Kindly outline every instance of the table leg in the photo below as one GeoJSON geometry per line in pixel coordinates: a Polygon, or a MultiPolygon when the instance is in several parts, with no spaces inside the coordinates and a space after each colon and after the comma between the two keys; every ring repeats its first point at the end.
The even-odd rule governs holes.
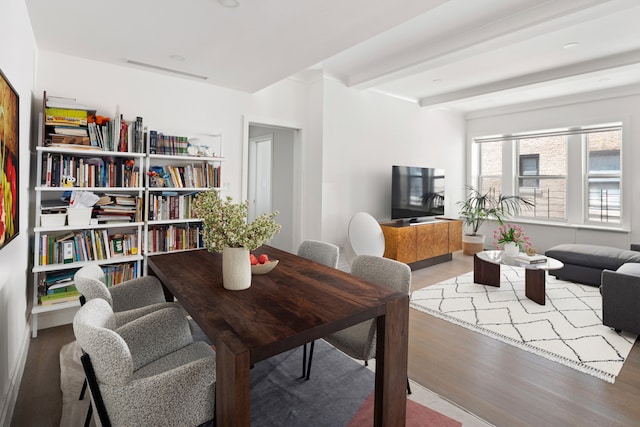
{"type": "Polygon", "coordinates": [[[216,426],[250,426],[251,421],[250,402],[250,353],[238,341],[236,336],[232,332],[226,331],[217,336],[216,345],[216,426]]]}
{"type": "Polygon", "coordinates": [[[377,318],[377,337],[375,387],[374,426],[405,426],[406,416],[406,395],[408,352],[408,314],[409,296],[403,297],[386,302],[386,314],[377,318]]]}
{"type": "Polygon", "coordinates": [[[474,283],[485,285],[500,287],[500,265],[495,263],[488,262],[481,259],[476,255],[474,255],[474,283]]]}
{"type": "Polygon", "coordinates": [[[527,298],[541,305],[545,305],[545,270],[534,268],[527,268],[525,274],[525,294],[527,298]]]}

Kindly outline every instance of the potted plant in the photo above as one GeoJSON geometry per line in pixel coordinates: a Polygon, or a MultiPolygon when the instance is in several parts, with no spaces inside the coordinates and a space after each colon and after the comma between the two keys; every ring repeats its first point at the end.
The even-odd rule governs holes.
{"type": "Polygon", "coordinates": [[[226,289],[235,290],[247,289],[251,283],[250,251],[254,250],[265,243],[280,231],[281,226],[275,222],[274,218],[278,213],[277,211],[259,216],[252,222],[247,222],[248,206],[248,200],[241,203],[234,203],[231,197],[222,198],[216,190],[199,193],[194,202],[194,212],[203,222],[203,241],[208,251],[222,253],[223,259],[223,285],[226,289]]]}
{"type": "Polygon", "coordinates": [[[465,226],[467,226],[469,231],[463,235],[463,253],[466,255],[472,255],[484,249],[484,235],[478,234],[479,227],[488,219],[496,220],[501,226],[507,217],[518,214],[521,208],[528,206],[534,206],[532,202],[517,195],[507,196],[500,194],[496,194],[493,188],[484,193],[471,186],[467,186],[468,194],[465,200],[458,202],[460,209],[459,214],[465,226]]]}

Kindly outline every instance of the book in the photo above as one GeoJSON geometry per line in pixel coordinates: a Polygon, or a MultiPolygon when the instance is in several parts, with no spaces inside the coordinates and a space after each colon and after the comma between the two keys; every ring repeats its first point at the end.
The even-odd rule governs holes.
{"type": "Polygon", "coordinates": [[[47,295],[40,296],[41,305],[45,306],[77,300],[81,294],[76,289],[75,291],[71,291],[55,293],[47,295]]]}
{"type": "Polygon", "coordinates": [[[87,110],[87,106],[83,104],[77,103],[75,98],[62,97],[52,96],[46,96],[46,108],[57,108],[66,109],[83,110],[87,110]]]}
{"type": "Polygon", "coordinates": [[[87,136],[65,135],[61,134],[50,134],[49,136],[52,144],[69,144],[86,145],[90,145],[90,138],[87,136]]]}
{"type": "Polygon", "coordinates": [[[56,126],[53,130],[54,133],[60,135],[84,136],[88,136],[88,129],[83,127],[56,126]]]}
{"type": "Polygon", "coordinates": [[[67,283],[54,286],[49,287],[46,294],[49,295],[60,293],[75,291],[77,290],[76,286],[72,284],[67,283]]]}
{"type": "Polygon", "coordinates": [[[76,126],[87,126],[87,111],[83,109],[59,108],[51,107],[47,107],[45,111],[45,125],[55,125],[62,124],[76,126]]]}
{"type": "Polygon", "coordinates": [[[533,255],[534,256],[529,256],[525,254],[520,254],[515,257],[515,260],[519,262],[531,264],[543,263],[547,262],[547,257],[543,255],[539,254],[533,255]]]}
{"type": "Polygon", "coordinates": [[[65,240],[62,244],[63,258],[63,263],[72,263],[74,259],[74,246],[73,241],[69,240],[65,240]]]}

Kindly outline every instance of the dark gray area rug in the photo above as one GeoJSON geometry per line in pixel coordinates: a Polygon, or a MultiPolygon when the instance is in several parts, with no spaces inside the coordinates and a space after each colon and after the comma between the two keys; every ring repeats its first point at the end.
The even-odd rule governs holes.
{"type": "Polygon", "coordinates": [[[310,380],[301,379],[302,369],[302,349],[298,349],[281,354],[256,364],[251,372],[251,384],[252,426],[346,426],[374,389],[374,374],[362,364],[349,358],[320,339],[315,346],[310,380]]]}
{"type": "MultiPolygon", "coordinates": [[[[251,370],[251,426],[305,426],[334,427],[347,425],[374,389],[374,373],[359,362],[348,357],[322,340],[317,340],[315,346],[310,380],[302,380],[302,347],[289,351],[257,363],[251,370]]],[[[209,342],[197,325],[192,323],[194,339],[209,342]]]]}
{"type": "MultiPolygon", "coordinates": [[[[320,339],[316,344],[312,373],[309,381],[301,380],[302,348],[292,350],[256,364],[251,371],[252,426],[353,426],[363,427],[371,425],[373,409],[372,393],[374,389],[374,373],[359,362],[346,356],[320,339]]],[[[89,403],[88,396],[81,400],[77,400],[84,378],[84,374],[80,361],[81,350],[75,341],[63,346],[60,352],[61,389],[63,394],[63,405],[60,426],[68,427],[83,426],[89,403]]],[[[457,425],[454,420],[430,408],[442,411],[464,422],[465,426],[488,426],[471,414],[444,401],[416,383],[412,383],[413,392],[407,407],[407,425],[412,427],[457,425]]],[[[198,326],[192,323],[194,339],[209,342],[198,326]]],[[[89,425],[96,427],[93,419],[89,425]]],[[[211,421],[203,426],[212,426],[211,421]]]]}

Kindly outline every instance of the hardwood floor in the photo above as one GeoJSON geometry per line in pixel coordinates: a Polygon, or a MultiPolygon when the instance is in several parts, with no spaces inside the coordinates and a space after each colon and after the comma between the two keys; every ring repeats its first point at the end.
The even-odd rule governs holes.
{"type": "MultiPolygon", "coordinates": [[[[640,359],[640,345],[636,342],[614,385],[464,328],[415,310],[410,310],[409,363],[409,377],[451,401],[456,403],[496,426],[640,426],[640,359]]],[[[412,288],[417,289],[472,270],[472,258],[458,253],[452,262],[414,272],[412,288]]]]}
{"type": "MultiPolygon", "coordinates": [[[[497,426],[640,426],[640,348],[637,342],[614,385],[609,383],[418,311],[410,309],[409,376],[424,386],[497,426]]],[[[11,426],[58,426],[60,420],[62,400],[59,383],[59,349],[74,339],[71,324],[39,331],[38,338],[32,340],[11,426]]],[[[417,289],[472,270],[472,258],[457,252],[452,261],[413,272],[412,289],[417,289]]]]}
{"type": "Polygon", "coordinates": [[[58,327],[40,330],[36,339],[31,339],[28,354],[13,416],[11,426],[19,427],[36,426],[41,427],[59,427],[62,410],[62,393],[60,387],[60,370],[59,355],[61,347],[75,339],[71,324],[58,327]]]}

